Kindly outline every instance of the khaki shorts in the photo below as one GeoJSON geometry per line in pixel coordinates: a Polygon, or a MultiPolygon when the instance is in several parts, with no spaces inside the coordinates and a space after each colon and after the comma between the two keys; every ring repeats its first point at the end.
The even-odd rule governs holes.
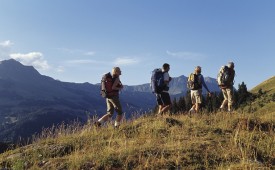
{"type": "Polygon", "coordinates": [[[198,103],[202,103],[202,89],[198,89],[200,90],[191,90],[191,98],[192,104],[198,103]]]}
{"type": "Polygon", "coordinates": [[[226,89],[222,89],[223,97],[224,97],[224,101],[227,101],[229,105],[232,105],[233,103],[233,88],[224,88],[226,89]]]}
{"type": "Polygon", "coordinates": [[[119,96],[115,96],[111,98],[106,98],[107,108],[107,114],[110,114],[112,116],[114,112],[114,110],[116,111],[118,115],[122,115],[123,113],[121,105],[119,100],[119,96]]]}

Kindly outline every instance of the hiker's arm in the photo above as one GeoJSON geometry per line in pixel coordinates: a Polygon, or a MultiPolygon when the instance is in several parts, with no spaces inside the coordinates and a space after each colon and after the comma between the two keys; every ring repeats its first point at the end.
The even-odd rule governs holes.
{"type": "Polygon", "coordinates": [[[123,87],[122,83],[121,83],[119,78],[116,78],[116,79],[113,84],[112,89],[113,90],[121,90],[123,87]]]}
{"type": "Polygon", "coordinates": [[[169,81],[164,81],[165,85],[168,85],[169,83],[169,81]]]}
{"type": "Polygon", "coordinates": [[[172,79],[167,72],[165,75],[164,73],[164,82],[167,86],[169,83],[172,79]]]}

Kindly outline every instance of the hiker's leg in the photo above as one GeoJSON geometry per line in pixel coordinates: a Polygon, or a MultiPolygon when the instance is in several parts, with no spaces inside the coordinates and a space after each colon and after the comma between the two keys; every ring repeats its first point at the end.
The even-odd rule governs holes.
{"type": "Polygon", "coordinates": [[[226,89],[222,89],[222,91],[224,99],[220,107],[220,109],[225,109],[226,105],[227,107],[228,101],[228,95],[226,89]]]}
{"type": "Polygon", "coordinates": [[[228,98],[228,111],[230,112],[234,109],[232,107],[234,102],[233,99],[233,89],[230,88],[226,89],[226,90],[228,98]]]}
{"type": "Polygon", "coordinates": [[[161,95],[161,97],[163,104],[161,111],[163,113],[165,113],[169,111],[172,105],[170,96],[168,92],[162,92],[161,95]]]}
{"type": "Polygon", "coordinates": [[[111,101],[111,99],[106,99],[107,109],[107,114],[106,114],[99,119],[98,122],[100,122],[102,124],[109,120],[112,116],[114,112],[114,107],[111,101]]]}
{"type": "Polygon", "coordinates": [[[122,118],[123,118],[123,114],[118,114],[116,118],[116,120],[118,123],[121,122],[122,118]]]}
{"type": "Polygon", "coordinates": [[[161,97],[161,94],[156,94],[156,98],[158,106],[158,112],[157,113],[158,115],[161,114],[162,108],[164,107],[163,104],[164,104],[161,97]]]}
{"type": "Polygon", "coordinates": [[[199,89],[197,92],[196,99],[197,97],[196,102],[197,100],[196,105],[197,103],[196,108],[196,112],[199,113],[201,104],[202,102],[202,89],[199,89]]]}
{"type": "Polygon", "coordinates": [[[121,115],[117,115],[115,122],[114,126],[115,124],[115,128],[116,127],[120,126],[122,118],[123,118],[123,117],[122,113],[121,115]]]}
{"type": "Polygon", "coordinates": [[[189,109],[189,114],[193,114],[191,113],[195,112],[196,107],[196,103],[195,90],[191,90],[191,98],[192,106],[190,110],[189,109]]]}
{"type": "Polygon", "coordinates": [[[202,102],[202,90],[196,90],[195,93],[195,98],[196,102],[195,105],[195,109],[196,113],[198,113],[200,109],[200,105],[202,102]]]}
{"type": "Polygon", "coordinates": [[[119,97],[117,96],[118,97],[114,97],[112,101],[112,103],[114,106],[116,113],[117,111],[117,116],[115,122],[115,127],[118,127],[119,126],[121,121],[123,117],[123,113],[121,104],[120,103],[119,97]]]}
{"type": "Polygon", "coordinates": [[[162,105],[158,105],[158,114],[161,114],[162,112],[162,110],[164,106],[162,105]]]}
{"type": "Polygon", "coordinates": [[[169,105],[165,105],[164,108],[163,106],[161,112],[164,113],[168,112],[170,110],[171,106],[170,103],[169,105]]]}
{"type": "Polygon", "coordinates": [[[200,103],[196,103],[195,105],[195,109],[196,113],[198,113],[200,108],[200,103]]]}
{"type": "Polygon", "coordinates": [[[105,114],[105,115],[101,117],[98,121],[99,122],[102,124],[109,120],[111,116],[110,114],[105,114]]]}
{"type": "Polygon", "coordinates": [[[189,109],[189,113],[191,113],[195,112],[196,104],[192,104],[192,106],[190,110],[189,109]]]}
{"type": "Polygon", "coordinates": [[[228,104],[228,100],[226,99],[224,99],[220,107],[220,109],[225,109],[226,108],[228,104]]]}

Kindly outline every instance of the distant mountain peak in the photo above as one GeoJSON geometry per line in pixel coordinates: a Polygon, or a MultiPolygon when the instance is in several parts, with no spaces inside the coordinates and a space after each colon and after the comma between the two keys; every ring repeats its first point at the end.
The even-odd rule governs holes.
{"type": "Polygon", "coordinates": [[[10,59],[6,60],[0,61],[0,65],[11,66],[23,66],[23,64],[22,64],[18,61],[14,59],[10,59]]]}
{"type": "Polygon", "coordinates": [[[35,78],[33,77],[41,76],[39,72],[32,66],[26,66],[22,64],[18,61],[14,59],[8,59],[10,60],[6,60],[0,61],[0,78],[5,79],[11,79],[18,80],[24,78],[30,77],[35,78]]]}

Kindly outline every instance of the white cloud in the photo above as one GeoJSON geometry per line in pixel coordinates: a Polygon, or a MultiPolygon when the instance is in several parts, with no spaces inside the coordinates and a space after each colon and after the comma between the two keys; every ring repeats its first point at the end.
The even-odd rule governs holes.
{"type": "Polygon", "coordinates": [[[55,69],[57,73],[63,73],[65,70],[66,69],[62,66],[59,66],[55,69]]]}
{"type": "Polygon", "coordinates": [[[83,55],[88,56],[93,56],[97,53],[94,51],[87,51],[79,49],[75,49],[63,48],[56,48],[59,50],[64,53],[73,54],[83,55]]]}
{"type": "Polygon", "coordinates": [[[205,56],[203,54],[190,52],[171,52],[167,50],[166,53],[170,56],[175,57],[180,59],[189,60],[201,60],[205,58],[205,56]]]}
{"type": "Polygon", "coordinates": [[[25,65],[31,65],[35,67],[36,69],[40,69],[45,70],[49,69],[50,67],[47,62],[43,57],[43,54],[39,52],[31,52],[26,54],[16,53],[10,54],[10,57],[14,59],[19,61],[20,62],[25,65]]]}
{"type": "Polygon", "coordinates": [[[4,47],[7,48],[5,47],[10,47],[14,44],[9,40],[7,40],[3,42],[0,42],[0,46],[4,47]]]}
{"type": "Polygon", "coordinates": [[[119,66],[124,65],[129,65],[138,64],[139,62],[136,58],[122,57],[120,58],[115,59],[114,64],[119,66]]]}
{"type": "Polygon", "coordinates": [[[12,58],[20,62],[25,65],[31,65],[35,67],[36,69],[47,70],[50,68],[50,67],[47,62],[43,57],[43,54],[39,52],[31,52],[26,54],[18,53],[12,53],[11,51],[11,47],[15,44],[9,40],[5,40],[7,41],[0,42],[0,58],[1,60],[5,59],[9,59],[12,58]]]}
{"type": "Polygon", "coordinates": [[[81,59],[77,60],[71,60],[67,61],[67,63],[72,64],[92,64],[99,63],[101,62],[94,60],[90,60],[81,59]]]}
{"type": "Polygon", "coordinates": [[[85,53],[84,54],[84,55],[93,56],[95,55],[95,52],[94,51],[90,51],[85,53]]]}
{"type": "Polygon", "coordinates": [[[71,54],[75,53],[79,53],[82,51],[80,50],[73,49],[65,48],[58,48],[56,49],[64,53],[70,53],[71,54]]]}

